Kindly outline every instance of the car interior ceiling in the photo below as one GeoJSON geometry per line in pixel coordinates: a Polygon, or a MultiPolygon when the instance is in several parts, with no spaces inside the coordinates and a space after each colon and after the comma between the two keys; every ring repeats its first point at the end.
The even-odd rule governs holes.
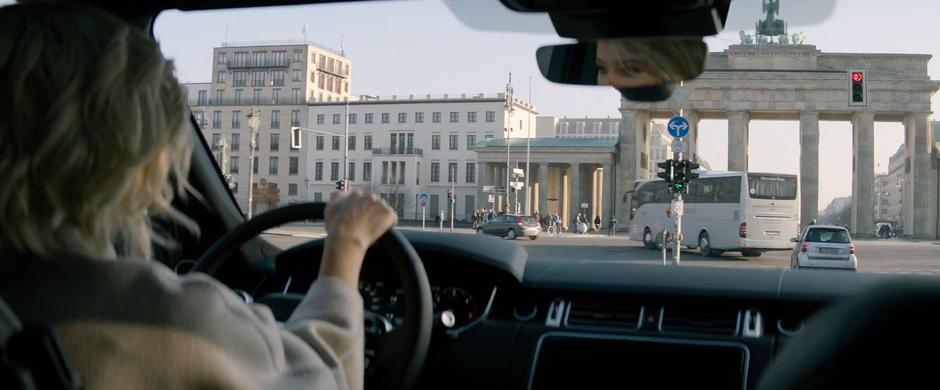
{"type": "MultiPolygon", "coordinates": [[[[931,375],[931,353],[940,343],[933,326],[940,315],[940,282],[922,277],[824,273],[809,274],[775,270],[749,269],[736,273],[701,267],[665,270],[658,267],[618,267],[610,264],[552,263],[527,262],[522,248],[490,237],[469,236],[462,240],[442,239],[433,233],[409,232],[404,234],[422,257],[432,283],[443,279],[467,289],[480,304],[479,320],[458,333],[437,326],[418,388],[554,388],[560,387],[597,388],[618,380],[639,387],[715,384],[723,388],[812,388],[862,386],[906,387],[935,382],[931,375]]],[[[268,298],[280,320],[297,304],[295,297],[310,283],[318,265],[305,259],[318,258],[324,241],[316,240],[282,251],[258,236],[245,242],[216,276],[230,287],[268,298]]],[[[246,221],[221,177],[221,172],[194,120],[190,121],[195,144],[189,180],[198,195],[174,200],[174,206],[199,223],[199,236],[187,236],[165,221],[153,221],[157,229],[177,237],[180,247],[155,254],[172,268],[183,259],[198,259],[220,236],[246,221]]],[[[697,32],[702,37],[715,27],[712,7],[727,12],[730,1],[707,2],[712,8],[691,11],[687,30],[654,22],[661,18],[639,19],[635,25],[581,9],[552,13],[552,20],[562,36],[587,37],[697,32]]],[[[136,26],[150,31],[157,14],[164,9],[193,10],[334,2],[322,1],[197,0],[149,1],[114,5],[102,0],[86,0],[114,11],[136,26]]],[[[508,5],[534,12],[537,1],[502,0],[508,5]]],[[[376,282],[394,284],[379,272],[363,272],[376,282]]]]}

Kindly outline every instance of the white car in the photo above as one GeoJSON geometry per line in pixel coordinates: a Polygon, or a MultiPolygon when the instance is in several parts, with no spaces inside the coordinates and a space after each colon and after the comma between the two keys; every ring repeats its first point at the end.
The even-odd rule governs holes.
{"type": "Polygon", "coordinates": [[[790,240],[796,243],[791,256],[791,267],[796,269],[803,268],[814,268],[841,269],[857,271],[858,261],[856,255],[856,247],[852,240],[849,232],[846,228],[838,226],[816,225],[806,227],[800,238],[790,240]]]}

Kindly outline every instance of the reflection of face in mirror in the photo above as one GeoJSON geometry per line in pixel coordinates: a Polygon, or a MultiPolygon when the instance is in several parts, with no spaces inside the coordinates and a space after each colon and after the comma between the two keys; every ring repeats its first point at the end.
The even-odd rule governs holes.
{"type": "Polygon", "coordinates": [[[596,65],[597,69],[597,85],[610,85],[620,88],[646,87],[677,83],[694,77],[701,73],[707,49],[701,39],[685,38],[661,38],[657,39],[613,39],[597,41],[596,65]]]}

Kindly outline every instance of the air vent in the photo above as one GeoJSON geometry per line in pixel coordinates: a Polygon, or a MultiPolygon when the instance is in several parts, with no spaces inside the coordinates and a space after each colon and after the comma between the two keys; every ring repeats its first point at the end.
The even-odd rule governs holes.
{"type": "Polygon", "coordinates": [[[565,322],[566,327],[596,327],[626,329],[638,329],[643,315],[643,309],[642,305],[632,304],[594,303],[572,302],[569,307],[565,322]]]}
{"type": "Polygon", "coordinates": [[[740,315],[740,310],[721,308],[703,308],[679,306],[669,306],[661,308],[659,331],[666,332],[691,333],[732,336],[738,334],[740,315]]]}

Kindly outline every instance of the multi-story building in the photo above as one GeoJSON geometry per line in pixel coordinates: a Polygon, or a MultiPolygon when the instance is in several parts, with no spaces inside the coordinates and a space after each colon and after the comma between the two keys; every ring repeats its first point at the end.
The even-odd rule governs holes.
{"type": "Polygon", "coordinates": [[[905,159],[905,145],[901,144],[895,154],[889,158],[889,167],[883,196],[887,203],[884,207],[884,213],[881,219],[893,221],[897,221],[896,227],[902,226],[902,215],[904,196],[904,190],[907,179],[905,159]]]}
{"type": "Polygon", "coordinates": [[[189,103],[198,122],[223,171],[232,177],[231,185],[236,198],[246,211],[248,192],[243,184],[248,182],[249,169],[253,170],[255,186],[261,186],[254,195],[253,209],[260,211],[286,202],[302,194],[306,154],[289,146],[290,126],[308,126],[308,102],[332,102],[350,99],[351,61],[339,52],[311,43],[297,42],[283,43],[227,43],[213,49],[212,82],[187,84],[189,103]],[[254,162],[249,162],[250,134],[249,115],[254,109],[258,111],[259,125],[257,130],[254,162]]]}
{"type": "Polygon", "coordinates": [[[511,117],[506,108],[505,94],[491,94],[363,96],[351,102],[318,102],[309,104],[307,128],[338,134],[334,135],[303,132],[303,149],[307,164],[303,178],[299,182],[309,183],[301,198],[291,196],[288,201],[305,199],[312,201],[326,200],[335,190],[336,182],[343,178],[342,164],[344,148],[343,134],[347,125],[349,130],[348,166],[346,174],[350,188],[379,193],[398,211],[400,219],[420,219],[422,211],[417,198],[421,192],[429,193],[429,202],[425,211],[427,219],[432,220],[443,212],[444,219],[451,219],[446,196],[451,187],[455,196],[454,210],[457,220],[464,220],[478,206],[477,182],[479,178],[476,155],[471,146],[486,139],[507,137],[505,129],[510,127],[509,138],[525,138],[530,128],[534,130],[535,109],[526,102],[516,99],[513,104],[514,111],[511,117]]]}
{"type": "Polygon", "coordinates": [[[889,217],[889,200],[890,182],[888,174],[877,174],[875,178],[875,209],[874,218],[877,221],[892,220],[894,219],[889,217]]]}

